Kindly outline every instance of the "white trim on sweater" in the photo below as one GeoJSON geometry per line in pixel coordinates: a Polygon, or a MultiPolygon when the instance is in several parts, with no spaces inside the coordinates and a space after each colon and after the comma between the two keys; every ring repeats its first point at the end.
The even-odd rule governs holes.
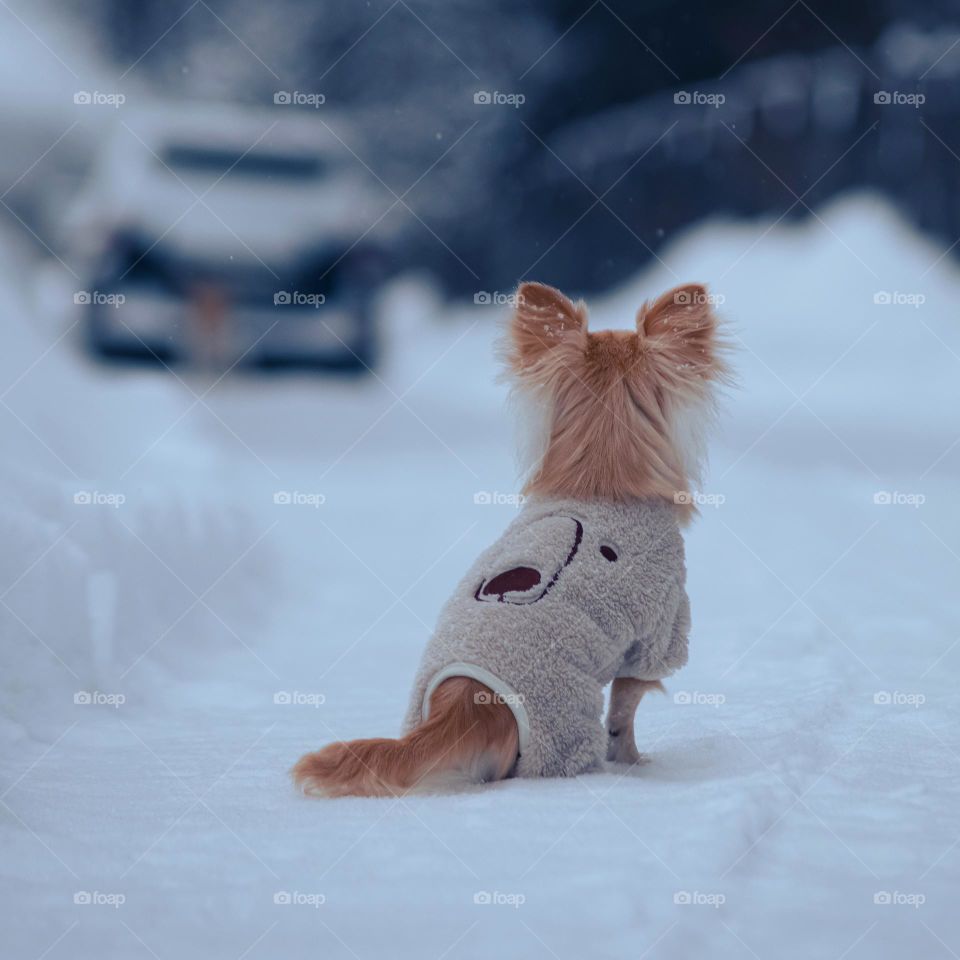
{"type": "Polygon", "coordinates": [[[520,756],[525,752],[530,739],[530,727],[528,715],[522,697],[508,684],[486,669],[477,665],[463,662],[455,662],[443,667],[428,683],[425,690],[421,711],[424,721],[428,718],[431,697],[436,689],[444,680],[454,677],[466,677],[478,681],[491,689],[501,702],[508,706],[515,718],[518,730],[518,747],[520,756]]]}

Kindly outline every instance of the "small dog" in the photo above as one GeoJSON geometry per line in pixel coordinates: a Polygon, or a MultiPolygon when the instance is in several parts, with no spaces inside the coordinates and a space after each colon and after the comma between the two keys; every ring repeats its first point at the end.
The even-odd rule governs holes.
{"type": "Polygon", "coordinates": [[[642,761],[634,740],[634,713],[644,694],[686,663],[689,618],[681,528],[696,511],[690,491],[699,480],[706,430],[713,418],[715,388],[728,377],[716,318],[703,285],[682,285],[639,308],[635,331],[588,332],[586,307],[545,284],[522,283],[506,337],[505,366],[515,391],[538,412],[543,427],[534,448],[524,507],[502,537],[479,557],[445,606],[420,662],[402,739],[372,739],[332,744],[301,759],[291,773],[303,792],[330,797],[435,792],[513,776],[572,776],[601,767],[603,759],[626,763],[642,761]],[[613,681],[607,723],[601,725],[604,686],[613,681]]]}

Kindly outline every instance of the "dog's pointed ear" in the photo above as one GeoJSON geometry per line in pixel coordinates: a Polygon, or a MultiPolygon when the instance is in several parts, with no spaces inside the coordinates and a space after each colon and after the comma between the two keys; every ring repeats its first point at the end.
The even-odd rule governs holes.
{"type": "Polygon", "coordinates": [[[516,296],[516,306],[510,322],[510,366],[518,373],[536,364],[557,347],[574,347],[581,349],[586,345],[587,313],[585,304],[581,301],[575,303],[557,289],[541,283],[525,282],[519,286],[516,296]]]}
{"type": "Polygon", "coordinates": [[[688,283],[671,289],[652,302],[643,303],[637,315],[637,333],[643,343],[652,368],[658,374],[662,386],[668,389],[680,389],[724,378],[725,371],[718,334],[718,321],[713,309],[713,300],[704,284],[688,283]]]}

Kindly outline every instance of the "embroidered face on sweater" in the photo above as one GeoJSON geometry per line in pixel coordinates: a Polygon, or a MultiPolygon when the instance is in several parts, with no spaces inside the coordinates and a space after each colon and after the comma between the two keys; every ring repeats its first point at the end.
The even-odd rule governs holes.
{"type": "Polygon", "coordinates": [[[639,611],[630,610],[629,598],[636,595],[636,585],[642,567],[647,563],[652,546],[648,531],[623,526],[622,519],[615,511],[605,518],[602,511],[575,509],[568,512],[526,519],[522,515],[498,542],[496,554],[483,564],[473,597],[478,603],[520,606],[570,604],[586,611],[601,626],[613,633],[622,631],[624,619],[639,620],[639,611]]]}

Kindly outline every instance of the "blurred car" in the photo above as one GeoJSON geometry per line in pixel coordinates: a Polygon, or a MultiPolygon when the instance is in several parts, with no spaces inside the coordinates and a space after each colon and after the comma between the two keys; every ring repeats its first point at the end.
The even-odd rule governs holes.
{"type": "Polygon", "coordinates": [[[65,218],[67,259],[80,264],[89,285],[74,298],[84,312],[89,348],[99,356],[196,362],[225,368],[234,364],[315,365],[360,370],[373,364],[376,345],[373,299],[384,274],[382,248],[372,229],[386,205],[346,145],[348,136],[326,116],[307,116],[290,106],[267,111],[234,107],[186,104],[125,115],[107,142],[90,178],[65,218]]]}

